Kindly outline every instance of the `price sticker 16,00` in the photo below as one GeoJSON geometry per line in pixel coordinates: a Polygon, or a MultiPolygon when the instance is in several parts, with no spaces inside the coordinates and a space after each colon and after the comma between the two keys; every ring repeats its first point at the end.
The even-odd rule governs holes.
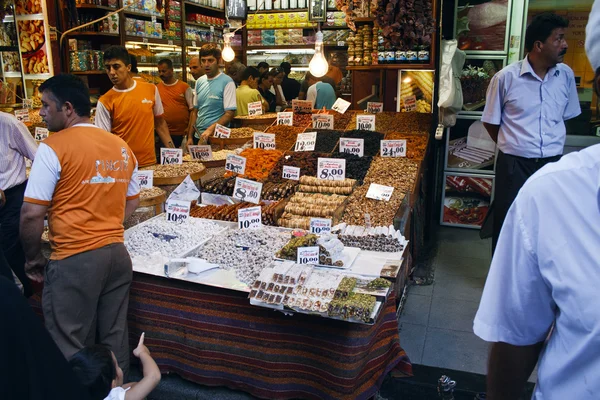
{"type": "Polygon", "coordinates": [[[346,159],[322,158],[318,158],[318,163],[317,178],[325,180],[345,180],[346,163],[346,159]]]}
{"type": "Polygon", "coordinates": [[[258,229],[262,228],[262,212],[260,206],[241,209],[238,210],[238,229],[258,229]]]}
{"type": "Polygon", "coordinates": [[[314,151],[316,143],[317,132],[308,132],[306,133],[301,133],[297,135],[297,140],[295,146],[294,151],[314,151]]]}
{"type": "Polygon", "coordinates": [[[138,170],[137,175],[137,179],[138,183],[140,186],[140,188],[152,188],[153,186],[153,176],[154,170],[138,170]]]}
{"type": "Polygon", "coordinates": [[[284,165],[283,167],[282,174],[282,178],[285,179],[295,180],[299,180],[300,176],[300,168],[291,166],[284,165]]]}
{"type": "Polygon", "coordinates": [[[242,201],[250,202],[255,204],[259,204],[262,190],[262,183],[254,181],[241,178],[237,177],[236,180],[233,193],[233,197],[242,201]]]}
{"type": "Polygon", "coordinates": [[[406,139],[400,139],[398,140],[382,140],[380,145],[380,149],[381,157],[406,157],[406,139]]]}
{"type": "Polygon", "coordinates": [[[182,164],[183,157],[183,153],[182,149],[166,148],[160,148],[161,160],[161,164],[166,165],[178,164],[182,164]]]}
{"type": "Polygon", "coordinates": [[[167,200],[166,207],[167,221],[172,222],[176,222],[181,223],[186,221],[189,217],[191,203],[190,201],[176,200],[167,200]]]}
{"type": "Polygon", "coordinates": [[[292,126],[293,124],[293,112],[278,112],[277,115],[277,125],[285,125],[292,126]]]}
{"type": "Polygon", "coordinates": [[[188,150],[192,158],[192,159],[202,161],[210,161],[213,157],[212,153],[212,149],[210,145],[192,145],[188,146],[188,150]]]}
{"type": "Polygon", "coordinates": [[[312,127],[315,129],[334,129],[334,117],[333,115],[323,114],[313,114],[312,117],[312,127]]]}
{"type": "Polygon", "coordinates": [[[276,147],[275,138],[275,134],[271,134],[259,132],[254,132],[253,137],[253,147],[259,149],[274,150],[276,147]]]}
{"type": "Polygon", "coordinates": [[[309,264],[314,265],[319,263],[319,246],[312,246],[310,247],[299,247],[297,250],[297,264],[309,264]]]}
{"type": "Polygon", "coordinates": [[[375,115],[357,115],[356,124],[356,129],[363,130],[375,131],[375,115]]]}

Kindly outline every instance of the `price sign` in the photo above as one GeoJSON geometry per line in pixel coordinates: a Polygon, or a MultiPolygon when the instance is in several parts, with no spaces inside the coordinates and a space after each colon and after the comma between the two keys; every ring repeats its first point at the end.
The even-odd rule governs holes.
{"type": "Polygon", "coordinates": [[[374,131],[375,129],[375,115],[357,115],[356,124],[356,129],[374,131]]]}
{"type": "Polygon", "coordinates": [[[400,140],[382,140],[380,145],[380,149],[381,157],[406,157],[406,139],[402,139],[400,140]]]}
{"type": "Polygon", "coordinates": [[[317,132],[308,132],[306,133],[302,133],[297,135],[297,140],[295,146],[294,151],[314,151],[316,140],[317,132]]]}
{"type": "Polygon", "coordinates": [[[146,56],[141,56],[140,61],[144,63],[148,61],[147,60],[146,56]]]}
{"type": "Polygon", "coordinates": [[[363,158],[364,152],[364,139],[346,138],[340,138],[339,151],[343,153],[353,154],[363,158]]]}
{"type": "Polygon", "coordinates": [[[260,205],[255,207],[247,208],[238,210],[238,229],[258,229],[262,228],[262,213],[260,205]]]}
{"type": "Polygon", "coordinates": [[[318,158],[318,165],[317,178],[325,180],[345,180],[346,160],[344,159],[318,158]]]}
{"type": "Polygon", "coordinates": [[[293,112],[297,113],[308,114],[312,113],[313,108],[313,104],[311,101],[305,100],[292,100],[292,108],[293,112]]]}
{"type": "Polygon", "coordinates": [[[30,122],[29,114],[29,110],[27,109],[18,109],[14,111],[14,113],[15,117],[21,122],[25,123],[30,122]]]}
{"type": "Polygon", "coordinates": [[[414,96],[409,96],[405,97],[402,99],[404,108],[404,111],[408,112],[415,111],[416,111],[416,96],[412,95],[414,96]]]}
{"type": "Polygon", "coordinates": [[[258,102],[253,102],[248,104],[248,115],[251,116],[262,115],[262,102],[260,101],[256,101],[258,102]]]}
{"type": "Polygon", "coordinates": [[[210,145],[192,145],[187,147],[192,158],[192,159],[202,161],[209,161],[213,159],[212,150],[210,145]]]}
{"type": "Polygon", "coordinates": [[[156,16],[153,15],[151,18],[152,23],[156,23],[156,16]]]}
{"type": "Polygon", "coordinates": [[[383,103],[381,102],[367,102],[367,112],[375,114],[376,113],[381,113],[383,110],[383,103]]]}
{"type": "Polygon", "coordinates": [[[23,106],[28,109],[33,109],[33,99],[24,99],[23,102],[23,106]]]}
{"type": "Polygon", "coordinates": [[[232,172],[239,174],[244,174],[246,165],[246,158],[237,155],[229,154],[226,159],[225,169],[232,172]]]}
{"type": "Polygon", "coordinates": [[[166,205],[167,221],[180,223],[185,222],[189,216],[191,201],[175,200],[167,200],[166,205]]]}
{"type": "Polygon", "coordinates": [[[173,46],[174,45],[173,40],[168,40],[168,45],[173,46]]]}
{"type": "Polygon", "coordinates": [[[256,148],[270,150],[274,150],[276,147],[275,138],[275,134],[271,134],[259,132],[254,132],[253,143],[253,147],[256,148]]]}
{"type": "Polygon", "coordinates": [[[216,124],[214,135],[217,138],[229,138],[231,133],[231,129],[227,127],[223,126],[219,124],[216,124]]]}
{"type": "Polygon", "coordinates": [[[183,157],[183,153],[182,149],[164,148],[160,148],[161,156],[161,164],[165,165],[178,164],[182,164],[183,157]]]}
{"type": "Polygon", "coordinates": [[[316,129],[334,129],[334,117],[333,115],[323,114],[313,114],[312,117],[312,127],[316,129]]]}
{"type": "Polygon", "coordinates": [[[343,41],[338,41],[337,44],[337,46],[342,47],[346,46],[345,45],[345,42],[343,41]]]}
{"type": "Polygon", "coordinates": [[[49,130],[45,128],[41,127],[36,127],[35,129],[35,133],[34,138],[39,141],[43,140],[47,138],[49,134],[49,130]]]}
{"type": "Polygon", "coordinates": [[[191,47],[197,47],[196,44],[196,42],[194,41],[191,42],[191,47]]]}
{"type": "Polygon", "coordinates": [[[148,43],[148,38],[143,38],[143,43],[146,44],[148,43]]]}
{"type": "Polygon", "coordinates": [[[387,201],[391,199],[392,194],[394,190],[394,187],[381,185],[375,183],[371,183],[367,192],[366,197],[371,199],[387,201]]]}
{"type": "Polygon", "coordinates": [[[153,186],[153,170],[138,170],[137,175],[137,179],[138,183],[140,186],[140,188],[152,188],[153,186]]]}
{"type": "Polygon", "coordinates": [[[292,126],[293,124],[293,112],[278,112],[277,115],[277,125],[285,125],[292,126]]]}
{"type": "Polygon", "coordinates": [[[342,114],[344,114],[351,104],[351,103],[341,98],[338,98],[332,107],[332,109],[342,114]]]}
{"type": "Polygon", "coordinates": [[[214,32],[214,28],[215,30],[214,26],[210,26],[210,31],[213,32],[214,32]]]}
{"type": "Polygon", "coordinates": [[[283,165],[282,177],[283,179],[298,180],[299,180],[300,176],[300,169],[299,167],[295,167],[283,165]]]}
{"type": "Polygon", "coordinates": [[[262,183],[254,181],[241,178],[237,177],[233,193],[233,197],[242,201],[250,202],[255,204],[259,204],[262,190],[262,183]]]}
{"type": "Polygon", "coordinates": [[[310,223],[310,232],[314,234],[321,234],[330,233],[331,231],[332,220],[330,219],[318,218],[311,218],[310,223]]]}
{"type": "Polygon", "coordinates": [[[319,246],[312,246],[310,247],[301,247],[297,248],[297,264],[310,264],[314,265],[319,263],[319,246]]]}

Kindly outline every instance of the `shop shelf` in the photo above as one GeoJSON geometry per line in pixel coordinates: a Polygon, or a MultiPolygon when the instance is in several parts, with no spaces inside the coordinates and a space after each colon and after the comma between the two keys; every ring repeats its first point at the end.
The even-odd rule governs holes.
{"type": "Polygon", "coordinates": [[[255,11],[257,10],[251,11],[249,10],[247,11],[248,15],[256,13],[260,14],[277,13],[291,13],[304,12],[308,12],[308,8],[299,8],[297,9],[291,9],[283,10],[279,9],[265,10],[261,10],[255,11]]]}
{"type": "MultiPolygon", "coordinates": [[[[185,25],[189,26],[193,26],[197,27],[206,28],[210,29],[211,27],[211,25],[203,23],[191,22],[192,21],[187,21],[186,20],[185,25]]],[[[223,30],[223,27],[220,27],[212,26],[215,30],[223,30]]]]}
{"type": "Polygon", "coordinates": [[[95,9],[113,11],[117,11],[117,8],[99,5],[87,4],[80,4],[75,6],[78,9],[95,9]]]}
{"type": "Polygon", "coordinates": [[[165,18],[163,15],[159,15],[147,13],[136,11],[124,10],[124,12],[126,15],[127,16],[129,15],[133,16],[144,17],[149,18],[156,17],[156,19],[164,20],[165,18]]]}
{"type": "Polygon", "coordinates": [[[112,37],[119,37],[120,33],[97,32],[81,31],[82,32],[77,31],[75,31],[67,34],[67,36],[91,36],[112,37]]]}
{"type": "Polygon", "coordinates": [[[133,42],[143,44],[151,44],[164,45],[181,46],[181,41],[178,40],[168,39],[151,38],[138,36],[126,36],[125,39],[126,42],[133,42]],[[169,44],[170,41],[173,44],[169,44]]]}
{"type": "Polygon", "coordinates": [[[425,70],[434,69],[434,64],[384,64],[382,65],[356,66],[350,66],[350,65],[345,68],[348,70],[354,71],[377,70],[425,70]]]}
{"type": "Polygon", "coordinates": [[[226,10],[207,6],[206,6],[196,3],[189,1],[184,1],[185,6],[190,6],[206,10],[215,12],[224,13],[225,11],[226,10]]]}

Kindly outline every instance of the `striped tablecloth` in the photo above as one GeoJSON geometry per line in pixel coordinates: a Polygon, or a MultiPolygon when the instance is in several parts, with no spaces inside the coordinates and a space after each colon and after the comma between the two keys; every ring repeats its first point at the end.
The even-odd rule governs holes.
{"type": "Polygon", "coordinates": [[[246,294],[182,281],[134,273],[129,306],[129,332],[132,346],[136,346],[140,333],[147,332],[145,341],[162,372],[175,372],[186,379],[200,384],[224,386],[247,392],[257,397],[273,399],[305,398],[312,399],[364,399],[375,394],[387,373],[393,369],[407,375],[413,373],[410,361],[400,346],[394,296],[389,297],[375,326],[368,326],[298,314],[289,316],[279,312],[250,305],[246,294]]]}

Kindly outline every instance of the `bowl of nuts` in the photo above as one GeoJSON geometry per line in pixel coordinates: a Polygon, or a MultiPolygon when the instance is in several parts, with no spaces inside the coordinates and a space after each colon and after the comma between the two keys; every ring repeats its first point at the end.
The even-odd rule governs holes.
{"type": "Polygon", "coordinates": [[[29,58],[35,55],[40,50],[41,50],[45,43],[45,34],[43,22],[42,20],[25,20],[23,21],[18,21],[20,41],[20,48],[23,58],[29,58]]]}

